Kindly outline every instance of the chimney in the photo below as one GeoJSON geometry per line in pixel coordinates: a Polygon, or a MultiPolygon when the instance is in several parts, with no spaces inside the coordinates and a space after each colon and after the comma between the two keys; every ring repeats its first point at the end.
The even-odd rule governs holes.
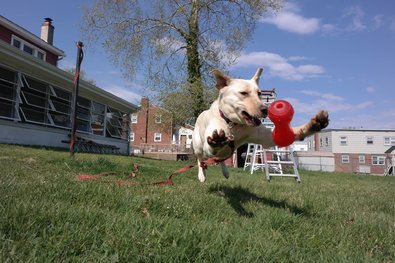
{"type": "Polygon", "coordinates": [[[50,18],[45,18],[43,23],[41,27],[41,39],[47,42],[48,44],[53,45],[54,30],[54,26],[52,24],[52,19],[50,18]]]}
{"type": "Polygon", "coordinates": [[[147,110],[149,107],[149,100],[148,98],[143,96],[141,99],[140,105],[141,103],[141,109],[143,110],[147,110]]]}

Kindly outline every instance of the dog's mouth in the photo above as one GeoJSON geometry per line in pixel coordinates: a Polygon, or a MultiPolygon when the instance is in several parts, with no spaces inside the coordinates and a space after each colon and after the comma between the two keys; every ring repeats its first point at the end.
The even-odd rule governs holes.
{"type": "Polygon", "coordinates": [[[252,116],[245,111],[242,111],[242,115],[243,117],[246,121],[248,125],[253,126],[259,126],[261,124],[261,120],[258,118],[252,116]]]}

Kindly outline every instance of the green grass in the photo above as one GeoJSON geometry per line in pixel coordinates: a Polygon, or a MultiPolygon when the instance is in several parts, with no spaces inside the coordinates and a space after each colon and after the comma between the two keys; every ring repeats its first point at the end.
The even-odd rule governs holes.
{"type": "Polygon", "coordinates": [[[127,186],[107,183],[112,180],[125,180],[146,183],[165,180],[170,173],[190,163],[153,160],[132,157],[86,154],[77,154],[75,162],[71,161],[67,152],[7,145],[0,145],[0,262],[192,262],[393,262],[395,258],[395,177],[360,176],[351,174],[311,172],[301,171],[302,183],[298,184],[291,178],[275,178],[270,183],[265,180],[263,174],[257,173],[250,175],[240,169],[231,169],[231,177],[227,180],[222,177],[219,167],[209,166],[206,184],[198,183],[196,167],[175,176],[173,186],[127,186]],[[116,172],[117,176],[109,176],[97,181],[76,181],[76,176],[82,173],[95,173],[116,172]],[[140,170],[136,178],[130,179],[133,163],[137,164],[140,170]]]}

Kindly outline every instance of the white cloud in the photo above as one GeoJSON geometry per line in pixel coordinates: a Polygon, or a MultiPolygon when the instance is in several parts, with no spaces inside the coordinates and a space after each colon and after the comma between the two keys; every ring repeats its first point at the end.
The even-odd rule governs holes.
{"type": "Polygon", "coordinates": [[[278,27],[279,29],[294,33],[301,34],[311,34],[319,30],[320,24],[320,20],[316,18],[305,18],[298,14],[290,12],[282,12],[275,15],[271,15],[268,17],[261,19],[261,22],[266,23],[272,24],[278,27]]]}
{"type": "Polygon", "coordinates": [[[299,61],[306,60],[309,58],[302,56],[290,56],[289,58],[288,56],[288,61],[299,61]]]}
{"type": "MultiPolygon", "coordinates": [[[[293,125],[294,126],[302,125],[320,110],[327,110],[329,113],[329,120],[330,118],[329,128],[360,127],[362,126],[366,128],[386,128],[379,126],[383,123],[377,120],[377,116],[369,115],[369,119],[374,120],[374,122],[367,121],[367,118],[361,118],[356,116],[361,114],[361,112],[369,112],[368,108],[375,104],[371,101],[367,101],[354,104],[350,103],[346,103],[344,98],[330,93],[321,93],[317,91],[302,91],[307,96],[302,100],[295,98],[286,98],[293,106],[295,110],[293,125]]],[[[390,121],[393,126],[394,121],[390,121]]],[[[390,120],[389,116],[387,119],[390,120]]]]}
{"type": "Polygon", "coordinates": [[[124,87],[115,85],[109,85],[111,86],[106,86],[101,88],[127,101],[138,104],[141,98],[141,95],[138,94],[132,91],[131,91],[124,87]]]}
{"type": "Polygon", "coordinates": [[[368,112],[364,112],[352,114],[333,114],[332,119],[330,116],[330,127],[335,128],[340,128],[351,127],[373,129],[395,129],[395,108],[393,109],[387,110],[383,112],[374,112],[376,113],[368,112]],[[377,118],[378,115],[381,118],[377,118]]]}
{"type": "Polygon", "coordinates": [[[303,90],[299,92],[303,93],[302,94],[315,97],[320,97],[318,98],[329,100],[342,101],[345,99],[342,97],[338,96],[331,93],[323,93],[318,91],[312,90],[303,90]]]}
{"type": "Polygon", "coordinates": [[[280,29],[290,32],[300,34],[311,34],[319,30],[320,26],[320,19],[316,18],[306,18],[299,14],[300,10],[296,3],[287,3],[283,10],[277,13],[270,13],[267,17],[263,17],[260,21],[263,23],[266,23],[274,25],[280,29]]]}
{"type": "Polygon", "coordinates": [[[321,74],[325,72],[324,68],[320,66],[316,65],[302,65],[297,67],[298,72],[299,72],[303,74],[310,75],[321,74]]]}
{"type": "Polygon", "coordinates": [[[304,113],[313,114],[322,109],[325,109],[332,113],[349,112],[366,109],[374,103],[372,101],[368,101],[362,102],[356,104],[346,103],[344,98],[334,94],[330,93],[323,93],[318,91],[310,90],[304,90],[300,92],[307,96],[303,101],[295,98],[287,98],[294,106],[299,112],[304,113]]]}
{"type": "Polygon", "coordinates": [[[376,90],[377,89],[373,86],[368,86],[366,89],[367,92],[370,93],[374,93],[376,90]]]}
{"type": "MultiPolygon", "coordinates": [[[[236,63],[233,67],[235,68],[240,67],[248,67],[252,66],[257,67],[263,66],[268,72],[268,76],[279,77],[288,80],[296,81],[318,76],[322,75],[326,71],[322,66],[309,64],[296,66],[291,64],[292,60],[285,58],[278,54],[267,52],[252,52],[250,53],[242,53],[240,57],[237,59],[236,63]]],[[[305,58],[301,56],[297,56],[295,57],[305,58]]]]}
{"type": "Polygon", "coordinates": [[[315,32],[319,29],[320,21],[316,18],[305,18],[300,15],[294,13],[288,12],[283,12],[276,15],[261,19],[262,22],[272,24],[283,30],[294,33],[303,34],[311,34],[315,32]]]}
{"type": "Polygon", "coordinates": [[[383,23],[384,16],[382,15],[375,15],[371,20],[373,21],[373,25],[374,29],[377,29],[381,27],[383,23]]]}
{"type": "Polygon", "coordinates": [[[326,35],[334,35],[338,32],[340,31],[337,25],[333,24],[323,24],[321,27],[322,34],[325,36],[326,35]]]}
{"type": "Polygon", "coordinates": [[[365,12],[363,11],[361,7],[357,6],[353,6],[346,8],[343,13],[345,14],[343,16],[347,18],[351,18],[351,22],[346,28],[346,30],[351,31],[362,31],[366,29],[367,29],[367,27],[363,21],[365,16],[365,12]]]}
{"type": "MultiPolygon", "coordinates": [[[[291,2],[286,4],[284,8],[277,13],[270,13],[265,17],[261,18],[260,22],[274,25],[281,30],[304,35],[312,34],[320,31],[324,36],[331,35],[335,35],[342,32],[351,32],[349,31],[360,32],[366,30],[376,30],[383,26],[385,19],[384,15],[379,14],[369,17],[365,14],[364,10],[358,5],[350,6],[344,9],[340,17],[343,20],[341,24],[327,23],[322,23],[321,18],[313,17],[305,17],[301,14],[301,10],[295,2],[291,2]]],[[[395,32],[395,19],[394,18],[389,28],[395,32]]]]}

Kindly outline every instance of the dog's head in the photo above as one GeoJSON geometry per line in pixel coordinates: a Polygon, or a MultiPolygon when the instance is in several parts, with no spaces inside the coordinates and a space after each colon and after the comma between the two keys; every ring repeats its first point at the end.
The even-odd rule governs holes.
{"type": "Polygon", "coordinates": [[[260,118],[267,118],[267,108],[260,99],[259,80],[263,69],[259,68],[255,74],[250,80],[238,79],[234,79],[227,76],[219,70],[213,70],[213,74],[215,77],[217,82],[216,86],[219,91],[219,99],[218,97],[219,108],[228,119],[234,123],[242,124],[250,126],[257,126],[261,124],[260,118]]]}

